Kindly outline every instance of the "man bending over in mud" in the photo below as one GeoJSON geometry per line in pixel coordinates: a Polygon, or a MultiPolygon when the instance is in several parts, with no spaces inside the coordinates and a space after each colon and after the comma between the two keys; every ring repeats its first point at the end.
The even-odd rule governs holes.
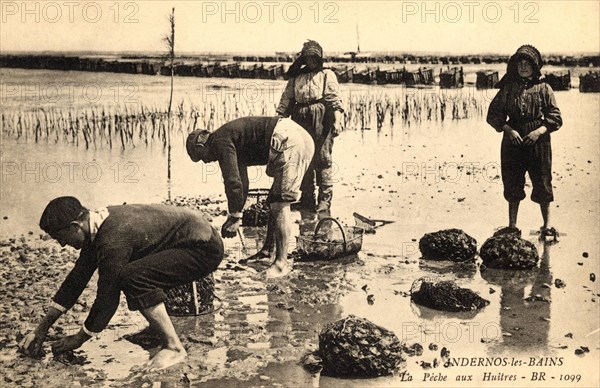
{"type": "Polygon", "coordinates": [[[27,355],[34,356],[39,353],[50,327],[65,312],[73,306],[85,288],[97,268],[99,273],[97,295],[89,314],[80,331],[76,334],[59,339],[52,344],[53,353],[57,354],[78,348],[85,342],[105,328],[118,308],[121,290],[125,294],[129,309],[140,311],[161,339],[162,349],[145,365],[148,370],[163,369],[183,361],[187,354],[178,337],[164,305],[166,298],[165,290],[206,276],[217,269],[223,257],[223,243],[217,231],[201,216],[191,211],[162,205],[121,205],[89,211],[74,197],[60,197],[51,201],[43,212],[40,222],[40,227],[63,246],[68,245],[81,251],[79,258],[55,295],[53,301],[46,314],[35,330],[24,338],[19,347],[27,355]]]}
{"type": "Polygon", "coordinates": [[[194,162],[202,161],[206,163],[218,161],[222,173],[228,204],[229,215],[221,230],[221,236],[229,238],[235,236],[241,224],[242,212],[248,194],[249,184],[247,166],[260,165],[267,165],[266,174],[274,179],[267,201],[270,205],[271,212],[265,241],[263,247],[253,258],[270,257],[274,244],[276,256],[275,260],[266,272],[266,277],[276,277],[285,275],[291,270],[287,260],[287,253],[291,230],[291,203],[300,200],[300,186],[314,153],[314,144],[312,138],[302,127],[291,120],[278,117],[243,117],[225,124],[213,132],[198,130],[189,134],[186,146],[188,154],[194,162]]]}

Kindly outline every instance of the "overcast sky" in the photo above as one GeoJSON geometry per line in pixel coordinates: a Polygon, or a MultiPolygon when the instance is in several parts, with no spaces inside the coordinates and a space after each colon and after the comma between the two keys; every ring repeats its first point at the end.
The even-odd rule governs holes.
{"type": "Polygon", "coordinates": [[[175,6],[176,24],[176,51],[181,52],[255,52],[298,51],[307,38],[318,40],[327,52],[356,50],[358,25],[361,51],[416,51],[462,53],[512,53],[520,44],[529,43],[538,47],[542,53],[600,52],[600,1],[548,1],[530,2],[500,1],[464,1],[448,2],[426,1],[259,1],[253,2],[219,1],[29,1],[1,1],[0,51],[161,51],[164,47],[161,39],[168,31],[167,14],[175,6]]]}

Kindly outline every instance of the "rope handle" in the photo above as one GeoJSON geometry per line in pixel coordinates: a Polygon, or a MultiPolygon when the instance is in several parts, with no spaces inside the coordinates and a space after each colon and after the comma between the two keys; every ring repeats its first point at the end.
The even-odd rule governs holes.
{"type": "Polygon", "coordinates": [[[333,222],[338,226],[341,231],[343,239],[344,245],[343,244],[345,254],[347,251],[347,245],[346,234],[344,229],[337,219],[329,217],[325,217],[320,220],[317,224],[315,228],[314,235],[317,236],[320,229],[324,223],[324,222],[328,221],[332,221],[333,222]]]}

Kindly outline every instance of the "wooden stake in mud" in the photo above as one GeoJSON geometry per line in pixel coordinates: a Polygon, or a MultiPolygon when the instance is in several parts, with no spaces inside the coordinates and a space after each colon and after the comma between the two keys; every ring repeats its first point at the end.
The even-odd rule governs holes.
{"type": "Polygon", "coordinates": [[[167,44],[169,50],[170,68],[171,77],[170,82],[170,96],[169,101],[167,119],[168,121],[167,138],[168,170],[167,175],[169,182],[171,178],[171,147],[170,136],[172,124],[172,107],[173,93],[174,73],[175,43],[175,17],[174,15],[175,9],[173,6],[171,15],[169,17],[170,31],[170,35],[166,36],[164,40],[167,44]]]}

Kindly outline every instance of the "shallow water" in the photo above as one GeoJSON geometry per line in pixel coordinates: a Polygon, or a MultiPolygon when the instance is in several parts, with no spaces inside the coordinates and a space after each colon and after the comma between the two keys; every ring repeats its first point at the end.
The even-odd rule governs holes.
{"type": "MultiPolygon", "coordinates": [[[[146,350],[122,338],[145,327],[142,317],[121,307],[110,328],[100,339],[87,342],[78,353],[91,362],[83,366],[64,366],[47,357],[40,363],[15,357],[14,341],[0,351],[0,369],[28,377],[20,382],[43,381],[52,386],[78,383],[92,385],[172,386],[188,380],[195,386],[266,386],[313,387],[428,385],[423,379],[425,372],[449,374],[472,373],[477,381],[486,372],[519,373],[519,382],[527,383],[533,371],[553,372],[556,378],[540,386],[564,386],[570,383],[558,380],[560,373],[582,373],[581,387],[598,383],[599,339],[599,319],[599,283],[590,281],[589,273],[599,274],[599,170],[599,95],[572,91],[555,93],[566,124],[553,137],[555,201],[551,207],[553,223],[565,235],[558,244],[545,247],[527,233],[540,227],[539,209],[528,199],[522,202],[518,222],[526,238],[536,243],[542,259],[539,268],[528,272],[482,271],[452,263],[419,261],[418,240],[425,233],[452,227],[460,228],[478,240],[479,247],[498,227],[505,224],[507,211],[499,175],[499,135],[480,118],[408,126],[383,127],[381,131],[347,131],[337,138],[334,153],[337,180],[332,215],[351,225],[353,210],[370,217],[396,221],[364,237],[363,250],[357,256],[330,262],[296,263],[291,276],[271,283],[258,279],[249,271],[235,270],[234,263],[257,250],[265,230],[245,229],[246,251],[236,239],[226,240],[228,256],[216,274],[217,312],[199,317],[172,319],[190,355],[185,363],[159,374],[140,375],[130,370],[156,353],[156,348],[146,350]],[[338,379],[322,376],[317,381],[297,363],[302,356],[318,347],[317,333],[324,325],[352,314],[362,316],[393,331],[409,344],[420,342],[425,349],[423,356],[408,358],[403,368],[416,379],[409,383],[396,376],[368,380],[338,379]],[[479,312],[447,314],[416,306],[404,295],[419,276],[441,276],[477,290],[491,303],[479,312]],[[563,367],[460,367],[424,369],[417,362],[432,362],[440,353],[426,349],[430,342],[449,349],[452,357],[507,356],[529,361],[529,357],[563,357],[563,367]],[[574,349],[586,345],[591,353],[575,357],[574,349]],[[537,294],[551,302],[524,300],[537,294]],[[568,286],[556,289],[554,279],[562,279],[568,286]],[[366,296],[373,295],[374,303],[370,304],[366,296]]],[[[37,223],[45,204],[56,195],[75,195],[91,207],[127,202],[159,203],[170,195],[224,198],[221,179],[216,169],[190,162],[181,145],[174,147],[172,182],[166,181],[166,156],[161,147],[140,146],[125,151],[100,149],[87,151],[74,145],[34,143],[2,137],[1,236],[6,239],[24,235],[35,245],[40,244],[37,223]]],[[[2,250],[3,273],[14,271],[13,278],[20,282],[35,270],[35,261],[20,263],[13,252],[2,250]]],[[[142,97],[164,91],[164,81],[146,77],[142,97]]],[[[317,220],[307,214],[293,213],[299,230],[310,231],[317,220]]],[[[267,187],[271,184],[262,169],[255,169],[251,187],[267,187]]],[[[65,276],[69,263],[60,266],[60,276],[44,285],[45,298],[50,298],[56,283],[65,276]]],[[[25,288],[2,279],[6,288],[25,298],[25,288]]],[[[0,302],[3,309],[24,311],[5,295],[0,302]]],[[[90,303],[94,296],[91,291],[82,297],[90,303]]],[[[213,223],[218,227],[224,218],[215,216],[213,223]]],[[[4,382],[15,385],[19,378],[4,382]]],[[[499,386],[511,383],[487,382],[499,386]]],[[[64,257],[74,257],[71,250],[64,257]]]]}

